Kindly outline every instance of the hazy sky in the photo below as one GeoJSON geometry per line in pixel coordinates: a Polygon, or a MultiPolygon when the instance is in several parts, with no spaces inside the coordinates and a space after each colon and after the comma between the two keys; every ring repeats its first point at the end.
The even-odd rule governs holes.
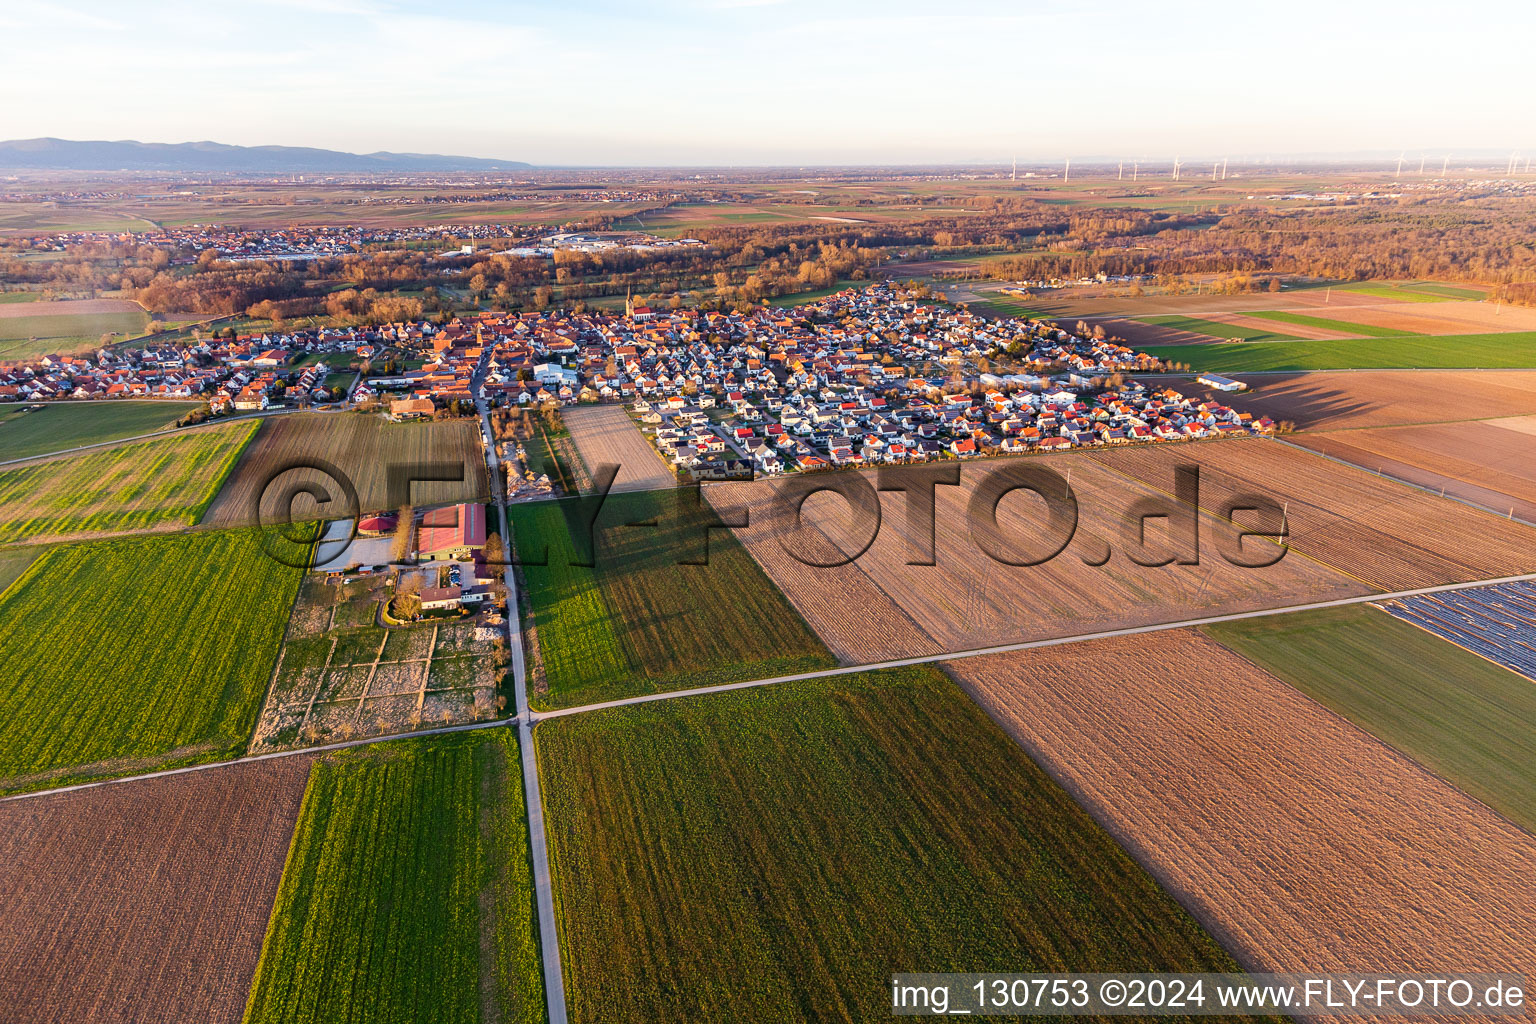
{"type": "Polygon", "coordinates": [[[668,2],[426,3],[409,0],[204,0],[11,2],[0,8],[6,100],[0,107],[0,136],[307,145],[355,151],[387,149],[520,159],[546,164],[746,164],[948,162],[1109,154],[1152,157],[1374,150],[1536,149],[1536,100],[1527,50],[1536,33],[1536,4],[1401,2],[1194,3],[1169,0],[986,3],[967,0],[672,0],[668,2]]]}

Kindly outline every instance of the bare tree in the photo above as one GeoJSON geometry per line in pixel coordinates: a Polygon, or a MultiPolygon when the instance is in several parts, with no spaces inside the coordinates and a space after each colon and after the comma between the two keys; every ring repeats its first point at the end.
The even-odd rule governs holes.
{"type": "Polygon", "coordinates": [[[403,564],[408,561],[411,553],[414,528],[414,511],[412,506],[407,505],[400,510],[398,525],[393,536],[391,553],[393,561],[403,564]]]}

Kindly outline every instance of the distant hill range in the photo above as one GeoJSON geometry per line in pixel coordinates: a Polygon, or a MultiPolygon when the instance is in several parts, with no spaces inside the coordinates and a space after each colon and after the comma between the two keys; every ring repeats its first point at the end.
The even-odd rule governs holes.
{"type": "Polygon", "coordinates": [[[245,147],[204,141],[174,144],[127,141],[73,141],[49,138],[0,142],[0,169],[33,169],[42,170],[211,172],[276,174],[299,173],[368,173],[487,172],[527,169],[533,165],[524,162],[437,155],[381,152],[356,154],[312,148],[273,146],[245,147]]]}

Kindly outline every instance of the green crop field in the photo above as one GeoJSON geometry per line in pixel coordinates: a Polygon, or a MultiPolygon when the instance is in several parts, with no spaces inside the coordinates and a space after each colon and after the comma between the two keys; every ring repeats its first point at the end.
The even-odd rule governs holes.
{"type": "Polygon", "coordinates": [[[1434,282],[1414,282],[1399,286],[1404,290],[1428,294],[1450,299],[1458,300],[1479,301],[1488,298],[1486,291],[1465,287],[1450,286],[1434,282]]]}
{"type": "Polygon", "coordinates": [[[112,333],[127,337],[143,333],[150,319],[142,310],[133,312],[84,313],[8,317],[0,318],[0,359],[18,359],[51,353],[64,354],[95,349],[100,346],[102,335],[112,333]]]}
{"type": "Polygon", "coordinates": [[[245,748],[268,683],[300,574],[270,559],[252,530],[130,538],[48,548],[0,600],[0,789],[36,788],[58,781],[115,775],[236,755],[245,748]]]}
{"type": "Polygon", "coordinates": [[[573,1020],[783,1022],[817,1020],[875,1020],[888,1015],[892,971],[1234,971],[1234,961],[1090,817],[945,676],[928,667],[828,678],[582,714],[544,722],[535,733],[549,821],[552,868],[568,999],[573,1020]]]}
{"type": "Polygon", "coordinates": [[[499,729],[375,745],[325,757],[312,770],[246,1010],[246,1024],[353,1021],[449,1024],[495,1021],[531,1024],[545,1019],[527,829],[516,736],[512,729],[499,729]]]}
{"type": "Polygon", "coordinates": [[[1400,329],[1376,325],[1369,325],[1281,311],[1256,311],[1243,313],[1245,317],[1259,318],[1278,322],[1327,330],[1360,337],[1394,337],[1417,336],[1417,332],[1405,332],[1400,329]]]}
{"type": "Polygon", "coordinates": [[[1449,336],[1409,336],[1261,344],[1145,346],[1145,351],[1162,359],[1187,363],[1197,371],[1223,372],[1409,368],[1536,368],[1536,332],[1514,332],[1510,333],[1449,336]]]}
{"type": "Polygon", "coordinates": [[[1138,316],[1141,322],[1182,331],[1247,342],[1268,342],[1296,340],[1293,336],[1278,332],[1272,332],[1215,321],[1179,315],[1138,316]]]}
{"type": "Polygon", "coordinates": [[[1375,608],[1357,606],[1205,626],[1207,634],[1443,777],[1528,830],[1536,830],[1536,685],[1515,673],[1375,608]]]}
{"type": "MultiPolygon", "coordinates": [[[[1450,301],[1454,298],[1463,297],[1443,294],[1440,288],[1433,286],[1417,285],[1409,283],[1398,284],[1383,282],[1361,282],[1338,286],[1339,290],[1373,297],[1405,302],[1424,303],[1450,301]]],[[[1480,299],[1485,297],[1480,293],[1471,297],[1480,299]]]]}
{"type": "Polygon", "coordinates": [[[768,305],[784,308],[802,306],[850,288],[865,288],[874,282],[860,282],[844,279],[833,286],[785,295],[765,300],[768,305]]]}
{"type": "Polygon", "coordinates": [[[1045,318],[1045,314],[1036,309],[1030,301],[1008,295],[990,295],[982,301],[970,303],[970,309],[975,312],[996,317],[1009,317],[1023,319],[1038,319],[1045,318]]]}
{"type": "Polygon", "coordinates": [[[0,409],[0,462],[28,458],[76,447],[132,437],[170,427],[178,418],[205,404],[199,402],[123,401],[104,401],[89,403],[53,403],[34,409],[24,406],[0,409]]]}
{"type": "Polygon", "coordinates": [[[40,537],[64,537],[72,534],[121,532],[198,523],[260,423],[244,419],[152,440],[95,450],[53,460],[0,469],[0,544],[40,537]]]}
{"type": "Polygon", "coordinates": [[[684,559],[703,559],[702,524],[710,515],[707,507],[675,506],[699,492],[685,489],[609,495],[598,520],[595,569],[570,565],[577,553],[566,517],[575,510],[573,500],[516,505],[509,509],[549,692],[534,695],[535,706],[555,708],[653,692],[803,671],[835,664],[834,659],[748,553],[727,530],[709,530],[708,565],[677,564],[684,559]],[[624,523],[658,520],[656,528],[626,527],[624,523]],[[547,543],[548,566],[526,564],[537,560],[547,543]]]}

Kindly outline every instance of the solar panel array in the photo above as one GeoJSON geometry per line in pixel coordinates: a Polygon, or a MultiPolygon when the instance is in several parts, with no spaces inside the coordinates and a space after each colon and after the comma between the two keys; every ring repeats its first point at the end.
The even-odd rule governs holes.
{"type": "Polygon", "coordinates": [[[1385,604],[1385,609],[1398,618],[1408,621],[1536,681],[1536,582],[1519,582],[1494,586],[1416,596],[1385,604]]]}

